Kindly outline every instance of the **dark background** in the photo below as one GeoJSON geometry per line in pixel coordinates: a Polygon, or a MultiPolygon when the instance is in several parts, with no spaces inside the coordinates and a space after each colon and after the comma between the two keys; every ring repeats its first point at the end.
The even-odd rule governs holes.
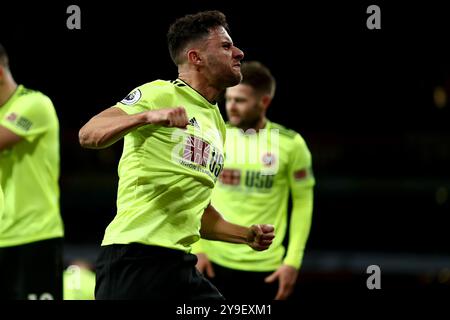
{"type": "Polygon", "coordinates": [[[305,257],[302,286],[314,286],[326,282],[365,288],[365,268],[371,264],[379,265],[396,279],[386,283],[393,287],[450,287],[449,243],[450,209],[448,197],[450,186],[450,113],[447,101],[440,104],[434,100],[436,88],[446,96],[450,91],[449,37],[450,19],[446,7],[428,1],[392,3],[372,2],[348,3],[344,1],[312,4],[278,1],[274,2],[178,1],[153,2],[129,1],[119,3],[78,1],[47,2],[34,3],[19,2],[1,6],[0,40],[9,52],[12,72],[18,82],[47,94],[54,102],[61,123],[61,207],[65,224],[67,245],[99,245],[105,228],[115,215],[116,172],[122,143],[101,151],[83,150],[78,145],[78,130],[89,118],[123,98],[135,87],[155,79],[175,79],[178,73],[169,56],[165,37],[169,24],[182,15],[205,9],[219,9],[227,15],[234,43],[245,52],[245,60],[258,60],[269,66],[277,80],[277,93],[268,114],[269,118],[301,133],[311,149],[317,183],[313,223],[305,257]],[[368,30],[366,7],[377,3],[381,8],[381,30],[368,30]],[[66,9],[72,3],[81,7],[81,30],[68,30],[66,9]]]}

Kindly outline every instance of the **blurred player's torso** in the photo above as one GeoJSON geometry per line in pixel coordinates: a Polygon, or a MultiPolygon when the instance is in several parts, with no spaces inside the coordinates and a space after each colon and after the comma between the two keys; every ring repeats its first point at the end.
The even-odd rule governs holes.
{"type": "Polygon", "coordinates": [[[295,149],[307,147],[299,134],[275,123],[268,121],[265,127],[257,132],[246,131],[227,125],[227,131],[225,168],[212,195],[212,204],[230,222],[242,225],[249,225],[262,222],[274,225],[276,236],[272,245],[267,251],[257,252],[246,246],[238,246],[222,242],[212,241],[203,241],[201,247],[210,260],[228,268],[252,271],[270,271],[275,269],[279,266],[285,251],[282,243],[286,232],[289,189],[293,178],[295,184],[304,186],[314,184],[314,179],[311,170],[293,172],[303,163],[307,163],[309,159],[293,159],[295,149]]]}
{"type": "Polygon", "coordinates": [[[4,211],[2,216],[0,213],[0,246],[4,247],[24,244],[36,241],[63,236],[63,224],[60,216],[59,201],[59,188],[58,184],[60,159],[59,154],[59,125],[57,115],[51,100],[40,92],[27,89],[20,85],[6,104],[0,107],[0,124],[23,138],[21,141],[12,147],[0,152],[0,181],[4,194],[4,211]]]}

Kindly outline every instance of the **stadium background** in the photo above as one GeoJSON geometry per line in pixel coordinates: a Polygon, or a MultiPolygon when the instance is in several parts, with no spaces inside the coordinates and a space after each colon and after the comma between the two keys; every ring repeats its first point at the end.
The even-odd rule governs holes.
{"type": "Polygon", "coordinates": [[[123,98],[134,87],[154,79],[174,79],[177,71],[168,54],[165,35],[169,24],[177,17],[205,9],[220,9],[227,15],[235,44],[245,52],[245,60],[259,60],[270,68],[277,80],[277,93],[268,114],[269,118],[301,133],[311,148],[317,182],[313,223],[296,294],[299,299],[313,291],[345,290],[357,294],[366,292],[366,268],[373,264],[381,266],[383,290],[450,290],[450,249],[449,244],[450,208],[448,196],[450,185],[450,114],[447,96],[450,92],[449,48],[446,44],[450,23],[443,7],[428,3],[394,5],[380,4],[382,30],[367,30],[366,25],[368,3],[337,3],[301,4],[248,1],[239,4],[222,1],[167,1],[156,4],[131,1],[122,3],[75,1],[35,3],[18,2],[2,5],[0,39],[9,52],[12,71],[17,81],[48,94],[54,102],[61,123],[61,208],[66,230],[66,261],[78,256],[93,261],[105,228],[114,215],[117,180],[116,167],[121,151],[121,143],[101,151],[80,149],[77,136],[79,128],[92,116],[123,98]],[[81,30],[68,30],[66,9],[72,3],[81,7],[81,30]]]}

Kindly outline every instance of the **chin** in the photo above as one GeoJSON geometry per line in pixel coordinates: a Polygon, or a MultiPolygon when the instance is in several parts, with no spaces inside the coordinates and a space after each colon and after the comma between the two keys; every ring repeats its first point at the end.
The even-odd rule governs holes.
{"type": "Polygon", "coordinates": [[[243,76],[241,72],[239,72],[239,73],[236,77],[236,82],[235,86],[236,85],[240,84],[243,79],[243,76]]]}
{"type": "Polygon", "coordinates": [[[234,73],[230,77],[227,82],[227,87],[232,87],[237,85],[241,83],[243,77],[241,73],[239,72],[238,74],[234,73]]]}
{"type": "Polygon", "coordinates": [[[229,123],[233,125],[234,126],[239,126],[240,122],[239,119],[235,120],[231,119],[233,118],[228,117],[229,121],[229,123]]]}

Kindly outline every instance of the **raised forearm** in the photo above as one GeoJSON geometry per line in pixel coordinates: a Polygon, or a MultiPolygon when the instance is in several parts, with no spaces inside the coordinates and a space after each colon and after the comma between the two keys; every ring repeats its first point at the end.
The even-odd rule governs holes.
{"type": "Polygon", "coordinates": [[[22,140],[22,137],[18,135],[6,128],[0,125],[0,151],[2,151],[5,149],[11,148],[14,145],[22,140]]]}
{"type": "Polygon", "coordinates": [[[79,133],[79,139],[81,146],[86,148],[99,149],[107,147],[119,140],[129,132],[138,127],[148,124],[160,125],[168,127],[176,127],[185,129],[189,123],[186,111],[183,107],[174,107],[145,111],[137,114],[129,115],[115,106],[105,110],[92,118],[86,125],[82,127],[79,133]]]}
{"type": "Polygon", "coordinates": [[[117,108],[110,108],[96,116],[95,116],[80,129],[79,134],[79,142],[82,147],[96,149],[106,148],[119,140],[129,132],[138,127],[148,123],[146,113],[140,113],[132,115],[129,115],[117,108]]]}

